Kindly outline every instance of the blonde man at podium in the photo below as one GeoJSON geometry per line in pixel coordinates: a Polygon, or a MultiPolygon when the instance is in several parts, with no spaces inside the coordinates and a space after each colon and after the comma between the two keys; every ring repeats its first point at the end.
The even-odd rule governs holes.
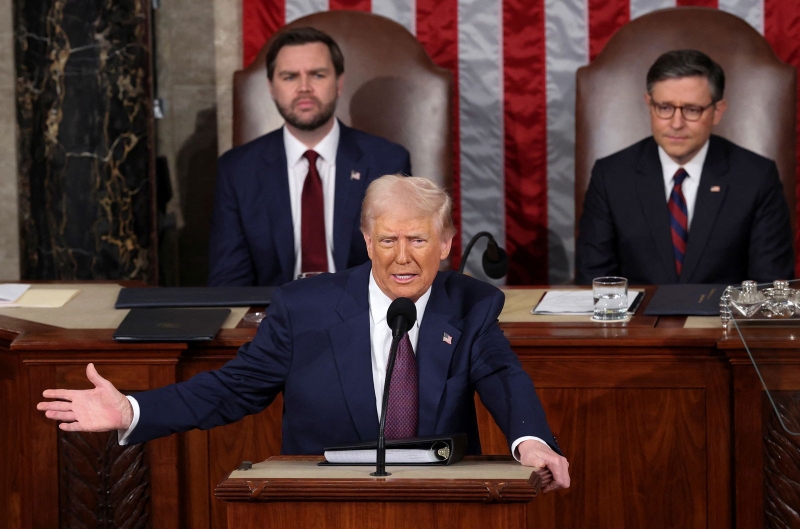
{"type": "Polygon", "coordinates": [[[89,364],[86,375],[96,387],[91,390],[46,390],[43,397],[56,400],[42,402],[37,406],[64,431],[120,431],[120,444],[137,443],[196,428],[209,429],[261,411],[283,391],[282,454],[321,454],[325,447],[377,440],[391,330],[386,322],[387,309],[397,298],[406,298],[415,305],[417,319],[403,336],[389,391],[386,425],[400,437],[427,436],[459,432],[468,434],[468,454],[481,453],[474,402],[475,390],[507,438],[512,453],[524,465],[550,468],[554,479],[545,490],[569,487],[568,464],[549,428],[535,389],[496,322],[504,304],[504,295],[493,286],[452,271],[438,272],[439,263],[448,257],[455,230],[451,218],[452,199],[429,179],[388,175],[371,183],[363,203],[361,226],[371,262],[338,273],[297,280],[278,289],[253,341],[242,346],[235,358],[216,371],[202,373],[184,382],[128,396],[121,394],[89,364]]]}

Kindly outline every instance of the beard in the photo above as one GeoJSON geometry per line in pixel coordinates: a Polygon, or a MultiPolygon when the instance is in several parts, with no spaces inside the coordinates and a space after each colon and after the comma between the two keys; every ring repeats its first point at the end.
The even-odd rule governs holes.
{"type": "Polygon", "coordinates": [[[320,107],[318,112],[305,118],[301,118],[298,114],[293,111],[294,101],[291,106],[282,106],[275,100],[276,107],[279,113],[287,123],[299,130],[307,131],[311,131],[315,130],[329,121],[333,116],[335,111],[337,99],[333,99],[330,103],[324,105],[316,98],[312,98],[320,107]]]}

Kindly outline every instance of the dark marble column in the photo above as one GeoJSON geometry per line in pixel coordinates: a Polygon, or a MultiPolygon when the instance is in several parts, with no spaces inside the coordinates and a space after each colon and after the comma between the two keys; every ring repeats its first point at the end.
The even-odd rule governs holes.
{"type": "Polygon", "coordinates": [[[156,281],[154,173],[154,126],[152,108],[152,78],[149,0],[14,0],[16,73],[17,115],[19,130],[19,171],[21,248],[21,274],[24,279],[139,279],[156,281]]]}

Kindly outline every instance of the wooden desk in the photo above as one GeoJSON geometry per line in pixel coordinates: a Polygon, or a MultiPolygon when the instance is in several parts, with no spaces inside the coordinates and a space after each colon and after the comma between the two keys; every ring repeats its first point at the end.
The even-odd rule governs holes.
{"type": "MultiPolygon", "coordinates": [[[[787,494],[799,494],[788,469],[771,470],[775,454],[773,412],[763,405],[763,393],[737,337],[716,329],[682,329],[684,319],[635,316],[629,324],[596,325],[588,323],[503,323],[503,328],[526,370],[531,374],[558,440],[570,461],[573,486],[567,491],[542,496],[530,506],[537,527],[582,528],[659,527],[763,527],[765,508],[789,526],[800,524],[787,494]]],[[[238,423],[207,431],[195,431],[134,447],[116,447],[116,434],[63,434],[34,407],[46,387],[86,388],[85,362],[95,362],[99,371],[123,391],[137,391],[187,379],[200,371],[217,368],[254,334],[254,328],[223,329],[216,341],[204,345],[114,343],[111,329],[63,329],[0,315],[0,451],[0,526],[14,528],[71,526],[71,520],[98,517],[121,520],[151,520],[152,527],[225,528],[225,505],[212,497],[215,485],[243,460],[260,461],[279,453],[281,402],[238,423]]],[[[760,344],[773,352],[767,372],[797,425],[800,370],[791,330],[772,329],[760,344]]],[[[482,406],[478,410],[484,453],[508,453],[506,442],[482,406]]],[[[781,442],[797,458],[797,440],[784,436],[781,442]]]]}

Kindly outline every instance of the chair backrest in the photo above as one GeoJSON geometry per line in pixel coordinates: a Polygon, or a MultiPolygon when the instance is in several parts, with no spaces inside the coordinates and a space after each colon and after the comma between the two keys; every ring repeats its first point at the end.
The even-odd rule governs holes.
{"type": "Polygon", "coordinates": [[[661,53],[674,49],[696,49],[705,53],[722,66],[726,77],[725,97],[729,107],[714,132],[750,150],[776,161],[794,225],[795,207],[796,117],[797,77],[795,68],[780,61],[764,38],[744,21],[730,14],[714,9],[686,7],[657,11],[632,21],[617,32],[594,61],[577,71],[575,180],[576,224],[582,212],[583,201],[594,162],[650,135],[649,110],[644,101],[647,70],[661,53]]]}
{"type": "MultiPolygon", "coordinates": [[[[452,75],[450,71],[436,66],[413,35],[402,26],[381,16],[355,11],[326,11],[300,18],[286,27],[314,27],[327,33],[337,42],[345,58],[345,86],[337,105],[336,116],[348,125],[385,138],[402,145],[410,151],[413,174],[430,178],[448,187],[452,180],[452,75]]],[[[249,67],[234,74],[233,146],[240,145],[281,126],[283,122],[269,94],[265,61],[269,41],[249,67]]]]}

